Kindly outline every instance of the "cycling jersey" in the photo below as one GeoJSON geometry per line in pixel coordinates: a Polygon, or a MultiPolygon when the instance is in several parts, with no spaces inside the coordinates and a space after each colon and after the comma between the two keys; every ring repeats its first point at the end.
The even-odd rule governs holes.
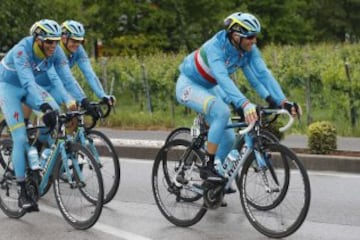
{"type": "MultiPolygon", "coordinates": [[[[25,38],[22,40],[10,50],[2,60],[0,66],[0,74],[1,72],[0,82],[5,82],[18,87],[23,87],[33,99],[36,102],[37,110],[44,101],[37,91],[38,85],[44,87],[51,85],[60,91],[65,92],[63,85],[56,73],[54,66],[63,65],[63,61],[56,56],[56,53],[50,57],[42,59],[36,56],[33,50],[34,37],[30,36],[25,38]]],[[[59,51],[57,48],[55,53],[59,51]]]]}
{"type": "Polygon", "coordinates": [[[106,95],[100,82],[98,78],[92,68],[90,60],[85,50],[82,45],[79,46],[76,51],[72,53],[66,49],[66,48],[61,42],[61,45],[64,50],[65,54],[66,54],[71,68],[77,64],[81,71],[84,75],[91,88],[95,93],[97,97],[101,99],[102,98],[106,96],[106,95]]]}
{"type": "Polygon", "coordinates": [[[222,30],[216,34],[198,49],[187,56],[179,67],[180,73],[176,86],[176,95],[179,102],[196,111],[204,114],[206,120],[210,126],[208,134],[208,142],[218,144],[218,149],[216,153],[216,157],[223,161],[230,150],[235,137],[233,129],[226,129],[226,126],[229,122],[231,113],[229,109],[228,104],[232,103],[236,108],[241,108],[248,100],[241,92],[229,76],[237,70],[241,69],[250,84],[263,99],[270,95],[279,105],[285,98],[285,97],[279,85],[266,66],[256,45],[252,45],[251,51],[240,51],[232,45],[226,31],[222,30]]]}
{"type": "Polygon", "coordinates": [[[54,64],[59,63],[57,58],[53,55],[50,57],[42,59],[36,56],[33,50],[34,41],[33,37],[28,37],[23,39],[10,50],[2,60],[0,66],[0,103],[1,109],[11,133],[14,145],[13,146],[12,157],[16,176],[19,181],[24,180],[25,176],[25,157],[24,152],[28,147],[28,143],[22,107],[22,103],[25,103],[32,108],[39,111],[42,104],[49,103],[56,111],[60,108],[49,93],[43,88],[40,85],[42,77],[46,76],[51,84],[61,90],[62,83],[56,75],[54,64]]]}
{"type": "Polygon", "coordinates": [[[74,78],[68,65],[67,59],[60,46],[57,46],[53,55],[47,58],[40,58],[34,53],[33,46],[34,38],[30,36],[25,38],[17,45],[18,47],[14,48],[3,58],[2,63],[3,68],[7,70],[4,74],[7,74],[2,80],[18,86],[23,85],[26,89],[28,78],[35,79],[36,83],[51,93],[56,100],[58,104],[63,103],[67,105],[71,103],[73,99],[66,91],[71,89],[72,96],[79,102],[85,98],[85,94],[74,78]],[[15,70],[16,63],[19,66],[24,65],[24,66],[28,65],[32,67],[22,68],[18,67],[15,70]],[[28,57],[19,58],[13,56],[21,54],[28,57]],[[22,76],[20,80],[18,74],[22,76]],[[20,48],[23,50],[15,50],[20,48]],[[19,82],[23,80],[23,84],[19,82]],[[16,53],[13,51],[19,51],[16,53]]]}
{"type": "Polygon", "coordinates": [[[252,45],[252,51],[240,53],[231,43],[225,30],[222,30],[204,44],[197,50],[186,57],[180,67],[180,71],[190,78],[194,83],[199,84],[205,87],[210,88],[218,84],[233,104],[238,108],[247,101],[246,97],[238,89],[229,75],[241,68],[250,84],[263,99],[271,95],[279,105],[285,97],[279,85],[266,66],[256,45],[252,45]]]}

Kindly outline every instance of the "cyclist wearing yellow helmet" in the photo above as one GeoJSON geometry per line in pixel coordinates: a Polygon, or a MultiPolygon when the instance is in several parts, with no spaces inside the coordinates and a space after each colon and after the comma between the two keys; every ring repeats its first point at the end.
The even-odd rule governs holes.
{"type": "Polygon", "coordinates": [[[203,113],[209,126],[207,149],[207,165],[202,176],[208,179],[221,180],[225,175],[222,163],[231,149],[235,138],[233,130],[224,128],[230,120],[230,111],[228,104],[232,104],[238,112],[243,111],[246,122],[252,122],[257,120],[256,106],[247,99],[237,87],[229,75],[240,68],[249,82],[259,95],[273,106],[284,107],[293,114],[301,113],[301,110],[296,103],[288,102],[278,83],[274,78],[264,62],[256,45],[257,36],[261,30],[260,21],[253,15],[248,13],[236,12],[227,17],[224,22],[225,29],[218,32],[198,49],[187,56],[179,67],[180,73],[176,86],[176,95],[179,102],[199,113],[203,113]]]}
{"type": "MultiPolygon", "coordinates": [[[[68,59],[71,68],[77,64],[84,75],[86,79],[90,86],[97,96],[97,97],[106,101],[112,106],[115,102],[115,96],[106,95],[101,84],[91,65],[90,60],[85,50],[82,45],[84,41],[85,34],[85,30],[82,23],[72,20],[67,20],[61,24],[62,32],[62,36],[61,40],[60,45],[64,51],[68,59]]],[[[68,90],[71,94],[73,90],[69,88],[68,90]]]]}
{"type": "MultiPolygon", "coordinates": [[[[12,159],[16,177],[19,188],[19,199],[18,206],[29,211],[38,211],[37,203],[28,195],[25,189],[25,152],[29,151],[30,147],[28,141],[24,121],[24,116],[22,108],[22,104],[24,103],[36,110],[44,112],[43,120],[46,126],[52,127],[56,122],[56,114],[53,110],[58,110],[59,107],[49,93],[39,85],[38,77],[44,74],[49,76],[56,76],[54,65],[56,61],[54,56],[61,36],[60,26],[53,20],[46,19],[36,22],[31,28],[34,32],[33,36],[29,36],[24,38],[15,45],[6,55],[2,60],[0,66],[0,107],[11,133],[13,141],[12,159]]],[[[53,83],[57,88],[61,90],[62,84],[57,78],[53,78],[53,83]]],[[[30,166],[35,170],[40,167],[35,163],[30,166]]]]}

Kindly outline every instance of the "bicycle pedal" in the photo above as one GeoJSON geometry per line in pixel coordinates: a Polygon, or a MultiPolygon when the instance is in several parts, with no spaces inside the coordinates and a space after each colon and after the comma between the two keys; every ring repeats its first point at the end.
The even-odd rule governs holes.
{"type": "Polygon", "coordinates": [[[188,184],[189,181],[188,180],[183,177],[185,176],[179,175],[176,176],[176,180],[179,184],[180,183],[184,185],[188,184]]]}
{"type": "Polygon", "coordinates": [[[229,194],[236,193],[236,189],[229,187],[231,188],[229,188],[225,190],[225,194],[229,194]]]}
{"type": "Polygon", "coordinates": [[[38,205],[39,204],[36,204],[32,206],[24,209],[27,213],[34,212],[39,212],[40,211],[38,205]]]}

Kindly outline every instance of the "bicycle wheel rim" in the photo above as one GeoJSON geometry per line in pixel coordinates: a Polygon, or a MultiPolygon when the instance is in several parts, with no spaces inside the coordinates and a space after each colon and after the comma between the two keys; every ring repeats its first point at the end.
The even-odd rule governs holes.
{"type": "Polygon", "coordinates": [[[53,173],[54,175],[54,190],[56,201],[63,216],[74,228],[82,230],[88,229],[96,223],[102,211],[103,203],[103,198],[104,196],[102,179],[100,170],[95,160],[85,147],[75,143],[72,143],[68,149],[67,155],[72,155],[67,162],[72,161],[75,165],[74,161],[82,161],[85,159],[86,163],[83,162],[81,173],[83,177],[83,182],[79,182],[79,178],[75,167],[69,168],[69,175],[62,175],[65,174],[62,167],[63,162],[62,159],[58,159],[58,163],[53,173]],[[76,184],[70,185],[69,181],[69,177],[76,184]],[[81,160],[78,158],[84,158],[81,160]]]}
{"type": "Polygon", "coordinates": [[[86,135],[90,142],[90,144],[94,144],[95,148],[88,146],[88,148],[93,154],[94,156],[98,156],[98,160],[100,163],[100,167],[103,179],[104,191],[104,204],[109,203],[115,196],[118,190],[120,183],[120,179],[121,175],[119,158],[113,145],[107,136],[101,132],[94,130],[89,130],[86,135]],[[96,151],[96,153],[92,152],[96,151]]]}
{"type": "MultiPolygon", "coordinates": [[[[279,144],[267,144],[265,151],[270,154],[273,162],[276,173],[280,179],[286,177],[281,175],[284,173],[281,159],[285,159],[289,166],[288,176],[288,180],[279,180],[283,183],[278,193],[265,193],[263,181],[258,175],[258,172],[252,171],[252,159],[247,159],[243,167],[238,185],[240,190],[240,196],[242,205],[245,213],[251,224],[260,232],[268,237],[277,238],[285,237],[295,232],[301,226],[305,219],[309,209],[310,201],[310,182],[306,170],[300,161],[294,153],[286,147],[279,144]],[[250,204],[254,199],[257,195],[257,200],[270,201],[280,201],[275,204],[270,209],[264,210],[259,209],[250,204]],[[255,191],[262,191],[262,195],[255,191]],[[282,191],[283,187],[286,190],[282,191]],[[282,197],[278,197],[282,194],[282,197]]],[[[270,179],[270,175],[267,177],[270,179]]]]}
{"type": "MultiPolygon", "coordinates": [[[[175,225],[185,227],[193,225],[199,221],[205,214],[207,210],[204,206],[202,196],[197,193],[187,190],[186,184],[177,187],[174,182],[174,175],[181,165],[181,156],[188,147],[190,143],[184,140],[175,140],[170,142],[159,151],[154,162],[152,174],[152,187],[155,201],[162,214],[164,215],[166,219],[175,225]]],[[[189,171],[186,175],[188,179],[192,178],[193,181],[198,181],[200,186],[202,182],[200,179],[197,167],[193,168],[189,167],[189,171]]],[[[190,154],[193,154],[199,156],[195,151],[190,154]]]]}

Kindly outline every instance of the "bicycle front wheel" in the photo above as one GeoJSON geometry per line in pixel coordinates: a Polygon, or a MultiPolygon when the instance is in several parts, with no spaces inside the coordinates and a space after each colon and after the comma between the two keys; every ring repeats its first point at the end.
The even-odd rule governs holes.
{"type": "Polygon", "coordinates": [[[264,144],[264,148],[261,153],[268,165],[269,166],[259,167],[253,153],[246,159],[239,178],[237,184],[240,191],[240,197],[243,209],[249,221],[258,231],[267,236],[273,238],[283,238],[293,233],[301,226],[305,219],[309,209],[310,203],[310,184],[308,175],[304,166],[294,152],[281,144],[264,144]],[[258,206],[267,206],[262,208],[258,206]]]}
{"type": "Polygon", "coordinates": [[[118,190],[120,183],[120,167],[119,158],[113,145],[109,138],[103,133],[99,131],[95,130],[89,130],[86,135],[86,136],[89,141],[89,143],[87,147],[93,155],[99,164],[101,171],[103,179],[104,189],[104,204],[110,202],[115,196],[118,190]]]}
{"type": "Polygon", "coordinates": [[[165,218],[175,225],[185,227],[193,225],[200,221],[205,214],[207,210],[204,206],[204,202],[202,196],[201,191],[202,180],[199,174],[199,169],[202,165],[201,157],[201,153],[190,148],[190,142],[178,139],[178,140],[171,141],[160,149],[154,162],[152,173],[152,189],[155,200],[158,207],[165,218]]]}
{"type": "Polygon", "coordinates": [[[87,229],[94,225],[97,221],[101,214],[103,206],[103,200],[104,194],[102,178],[99,166],[90,152],[83,146],[77,143],[68,143],[66,150],[67,156],[68,159],[64,160],[59,157],[57,165],[54,170],[54,191],[56,200],[59,208],[63,216],[74,228],[82,230],[87,229]]]}

